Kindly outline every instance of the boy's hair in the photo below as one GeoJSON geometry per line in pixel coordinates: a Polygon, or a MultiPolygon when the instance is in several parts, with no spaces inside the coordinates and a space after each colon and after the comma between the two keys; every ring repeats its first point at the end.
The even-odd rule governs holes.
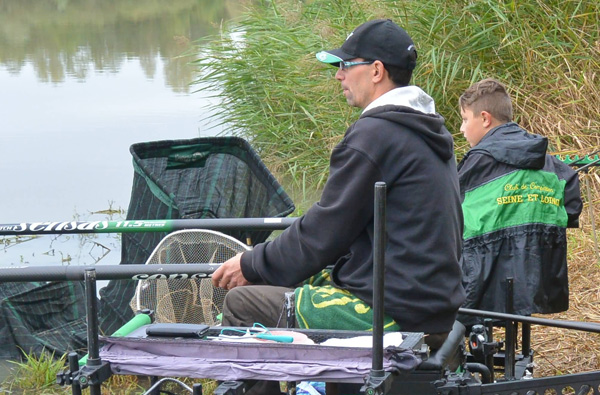
{"type": "Polygon", "coordinates": [[[464,110],[469,109],[475,114],[484,111],[488,112],[497,120],[504,123],[512,121],[513,116],[513,112],[511,99],[503,85],[498,81],[489,77],[474,84],[470,87],[460,96],[459,101],[460,108],[464,110]]]}

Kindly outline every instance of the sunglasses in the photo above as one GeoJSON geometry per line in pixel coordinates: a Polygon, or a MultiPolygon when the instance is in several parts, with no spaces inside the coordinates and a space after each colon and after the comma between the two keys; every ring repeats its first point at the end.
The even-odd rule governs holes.
{"type": "Polygon", "coordinates": [[[347,70],[349,68],[353,66],[360,65],[374,64],[374,61],[358,61],[354,62],[348,61],[342,61],[340,62],[339,63],[339,69],[343,71],[343,70],[347,70]]]}

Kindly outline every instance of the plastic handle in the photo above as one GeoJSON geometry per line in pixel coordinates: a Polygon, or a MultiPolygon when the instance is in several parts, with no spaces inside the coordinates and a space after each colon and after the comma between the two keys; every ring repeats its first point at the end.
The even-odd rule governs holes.
{"type": "Polygon", "coordinates": [[[276,335],[264,333],[260,333],[255,336],[260,339],[278,341],[276,342],[292,343],[293,342],[293,338],[292,336],[282,335],[276,335]]]}

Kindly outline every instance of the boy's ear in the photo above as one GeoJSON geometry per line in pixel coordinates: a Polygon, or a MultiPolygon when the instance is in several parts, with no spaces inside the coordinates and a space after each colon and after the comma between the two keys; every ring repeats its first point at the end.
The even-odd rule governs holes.
{"type": "Polygon", "coordinates": [[[487,111],[483,111],[481,112],[481,116],[483,119],[483,126],[486,128],[488,128],[492,126],[494,119],[492,115],[488,112],[487,111]]]}

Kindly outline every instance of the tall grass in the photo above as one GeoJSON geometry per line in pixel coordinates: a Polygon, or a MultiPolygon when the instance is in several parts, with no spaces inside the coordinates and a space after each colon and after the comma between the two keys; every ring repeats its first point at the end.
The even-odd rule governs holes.
{"type": "Polygon", "coordinates": [[[200,82],[222,90],[217,112],[230,131],[250,139],[265,161],[278,173],[291,175],[299,180],[309,176],[311,183],[322,184],[325,180],[329,153],[349,123],[355,118],[357,113],[348,107],[341,98],[333,77],[335,70],[316,61],[314,52],[328,45],[326,38],[333,35],[339,43],[351,27],[372,16],[361,7],[352,7],[347,11],[346,1],[334,0],[309,4],[296,1],[260,2],[235,23],[227,27],[218,39],[202,49],[205,55],[196,62],[201,72],[200,82]]]}
{"type": "Polygon", "coordinates": [[[447,120],[448,128],[455,134],[457,154],[460,158],[469,147],[459,133],[460,119],[457,107],[458,96],[473,82],[486,77],[496,77],[507,84],[515,101],[517,121],[532,132],[548,136],[556,153],[587,153],[600,145],[600,101],[594,99],[600,92],[600,45],[599,40],[600,2],[592,0],[538,0],[498,2],[494,0],[440,2],[436,0],[392,1],[328,0],[300,1],[290,0],[262,1],[250,4],[242,17],[224,26],[220,36],[201,48],[202,55],[197,61],[200,84],[214,88],[219,101],[214,106],[220,121],[228,125],[228,131],[249,138],[270,167],[279,173],[320,185],[326,180],[329,151],[341,138],[346,128],[358,115],[358,110],[348,108],[334,75],[335,68],[317,62],[313,54],[323,49],[338,47],[352,29],[368,19],[388,16],[406,28],[417,44],[419,58],[413,81],[434,97],[438,110],[447,120]]]}

